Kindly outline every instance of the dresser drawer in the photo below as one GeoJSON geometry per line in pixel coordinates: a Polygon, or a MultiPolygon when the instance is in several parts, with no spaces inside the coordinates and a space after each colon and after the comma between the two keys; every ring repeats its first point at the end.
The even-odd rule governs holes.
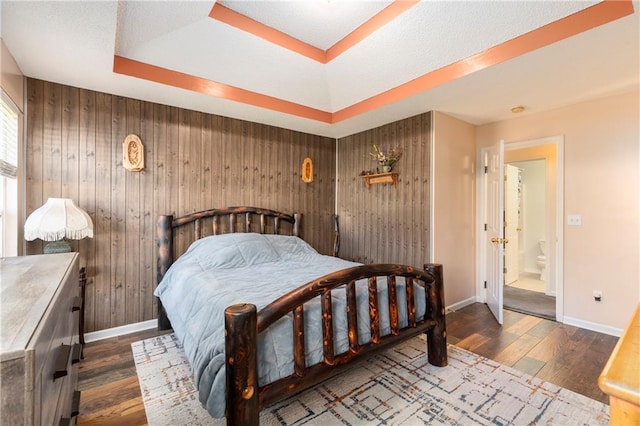
{"type": "Polygon", "coordinates": [[[2,259],[0,263],[0,288],[2,292],[0,315],[3,328],[0,358],[2,365],[2,389],[4,394],[6,383],[15,383],[16,398],[10,400],[2,397],[1,424],[57,425],[62,411],[70,411],[71,402],[77,382],[77,365],[72,364],[72,345],[78,341],[79,302],[75,300],[78,295],[79,262],[77,253],[59,254],[37,255],[2,259]]]}
{"type": "Polygon", "coordinates": [[[71,425],[75,424],[76,416],[78,414],[80,393],[75,391],[75,387],[77,382],[78,365],[77,363],[72,365],[69,377],[65,377],[58,402],[56,413],[54,420],[54,425],[71,425]],[[74,401],[76,392],[79,401],[74,401]]]}
{"type": "MultiPolygon", "coordinates": [[[[55,425],[61,424],[70,425],[75,424],[75,417],[78,413],[79,407],[79,399],[74,403],[75,395],[77,388],[77,381],[80,358],[80,352],[81,348],[78,336],[74,335],[71,340],[70,364],[67,364],[68,375],[63,378],[54,421],[55,425]]],[[[73,316],[75,320],[72,327],[73,330],[78,330],[78,323],[77,316],[73,316]]],[[[77,392],[77,398],[79,398],[79,392],[77,392]]]]}
{"type": "Polygon", "coordinates": [[[52,309],[47,312],[46,324],[53,324],[53,329],[50,333],[46,330],[39,334],[36,352],[36,366],[40,361],[39,355],[42,359],[41,387],[40,403],[41,407],[41,421],[43,425],[57,424],[56,416],[60,398],[69,399],[69,389],[63,395],[62,390],[70,388],[67,383],[72,375],[72,362],[73,344],[77,342],[76,334],[78,317],[78,312],[74,307],[74,300],[78,293],[77,276],[77,267],[70,272],[60,289],[57,302],[52,309]],[[44,349],[41,353],[40,348],[44,349]]]}
{"type": "MultiPolygon", "coordinates": [[[[54,424],[58,402],[61,396],[61,392],[66,382],[71,371],[71,340],[68,336],[67,338],[57,338],[52,340],[52,346],[43,362],[42,372],[40,376],[40,383],[41,391],[40,398],[41,422],[44,426],[54,424]]],[[[64,328],[61,323],[59,328],[64,328]]]]}

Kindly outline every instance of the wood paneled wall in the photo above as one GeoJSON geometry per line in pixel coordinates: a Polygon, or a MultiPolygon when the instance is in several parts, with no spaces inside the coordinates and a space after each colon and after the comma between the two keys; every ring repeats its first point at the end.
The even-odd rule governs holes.
{"type": "MultiPolygon", "coordinates": [[[[158,214],[180,215],[209,208],[238,205],[250,205],[303,214],[302,237],[325,255],[331,252],[335,186],[335,140],[273,127],[36,80],[28,79],[27,87],[26,216],[42,205],[48,197],[68,197],[88,212],[94,223],[94,238],[73,243],[88,271],[85,330],[94,331],[156,318],[156,301],[152,294],[155,287],[155,221],[158,214]],[[145,169],[138,173],[126,171],[122,166],[122,142],[131,133],[138,135],[145,146],[145,169]],[[308,156],[314,161],[315,181],[309,184],[303,183],[300,176],[303,159],[308,156]]],[[[27,254],[41,253],[43,244],[38,240],[27,243],[27,254]]]]}
{"type": "Polygon", "coordinates": [[[431,113],[426,113],[343,138],[338,141],[338,212],[341,229],[341,241],[340,256],[362,263],[400,263],[422,268],[423,264],[429,260],[430,220],[430,180],[431,113]],[[367,188],[359,174],[362,170],[375,170],[377,164],[369,154],[373,149],[373,143],[386,150],[396,146],[404,148],[404,155],[392,169],[400,174],[397,189],[391,184],[377,184],[367,188]]]}

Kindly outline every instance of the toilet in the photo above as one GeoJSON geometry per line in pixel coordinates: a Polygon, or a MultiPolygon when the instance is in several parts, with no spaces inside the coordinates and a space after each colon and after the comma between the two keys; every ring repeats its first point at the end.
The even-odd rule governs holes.
{"type": "Polygon", "coordinates": [[[536,261],[537,265],[540,270],[540,281],[547,281],[546,256],[546,240],[539,240],[538,244],[541,255],[537,255],[536,261]]]}

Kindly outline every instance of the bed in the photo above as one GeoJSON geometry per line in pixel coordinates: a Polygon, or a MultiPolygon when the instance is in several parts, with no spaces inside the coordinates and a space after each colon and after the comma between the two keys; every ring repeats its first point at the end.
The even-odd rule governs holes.
{"type": "Polygon", "coordinates": [[[359,264],[336,257],[339,241],[337,218],[333,238],[334,256],[321,255],[300,238],[300,216],[254,207],[231,207],[194,213],[178,218],[168,215],[159,216],[157,223],[158,249],[158,286],[154,294],[158,297],[158,325],[161,330],[172,329],[182,344],[193,370],[201,402],[213,417],[226,416],[228,425],[259,424],[259,410],[270,403],[301,391],[337,373],[374,352],[422,333],[426,333],[429,364],[445,367],[447,360],[442,265],[425,263],[424,270],[397,264],[359,264]]]}

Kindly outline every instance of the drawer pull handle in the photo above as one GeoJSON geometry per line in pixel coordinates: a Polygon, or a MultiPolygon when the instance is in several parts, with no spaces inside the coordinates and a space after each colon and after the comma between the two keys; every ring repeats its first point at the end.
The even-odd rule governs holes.
{"type": "Polygon", "coordinates": [[[57,358],[55,364],[55,370],[53,374],[53,379],[54,381],[59,378],[66,376],[68,373],[67,369],[69,358],[71,351],[71,345],[61,345],[58,352],[57,358]]]}
{"type": "Polygon", "coordinates": [[[74,391],[73,398],[72,402],[71,417],[75,417],[79,415],[80,400],[81,396],[81,391],[74,391]]]}
{"type": "Polygon", "coordinates": [[[74,364],[80,362],[82,350],[82,345],[79,343],[75,343],[72,348],[72,352],[71,363],[74,364]]]}
{"type": "Polygon", "coordinates": [[[81,309],[82,299],[80,296],[76,296],[73,300],[73,303],[71,311],[73,312],[78,311],[81,309]]]}
{"type": "Polygon", "coordinates": [[[79,271],[79,285],[80,287],[84,287],[86,284],[86,269],[85,267],[81,267],[79,271]]]}

